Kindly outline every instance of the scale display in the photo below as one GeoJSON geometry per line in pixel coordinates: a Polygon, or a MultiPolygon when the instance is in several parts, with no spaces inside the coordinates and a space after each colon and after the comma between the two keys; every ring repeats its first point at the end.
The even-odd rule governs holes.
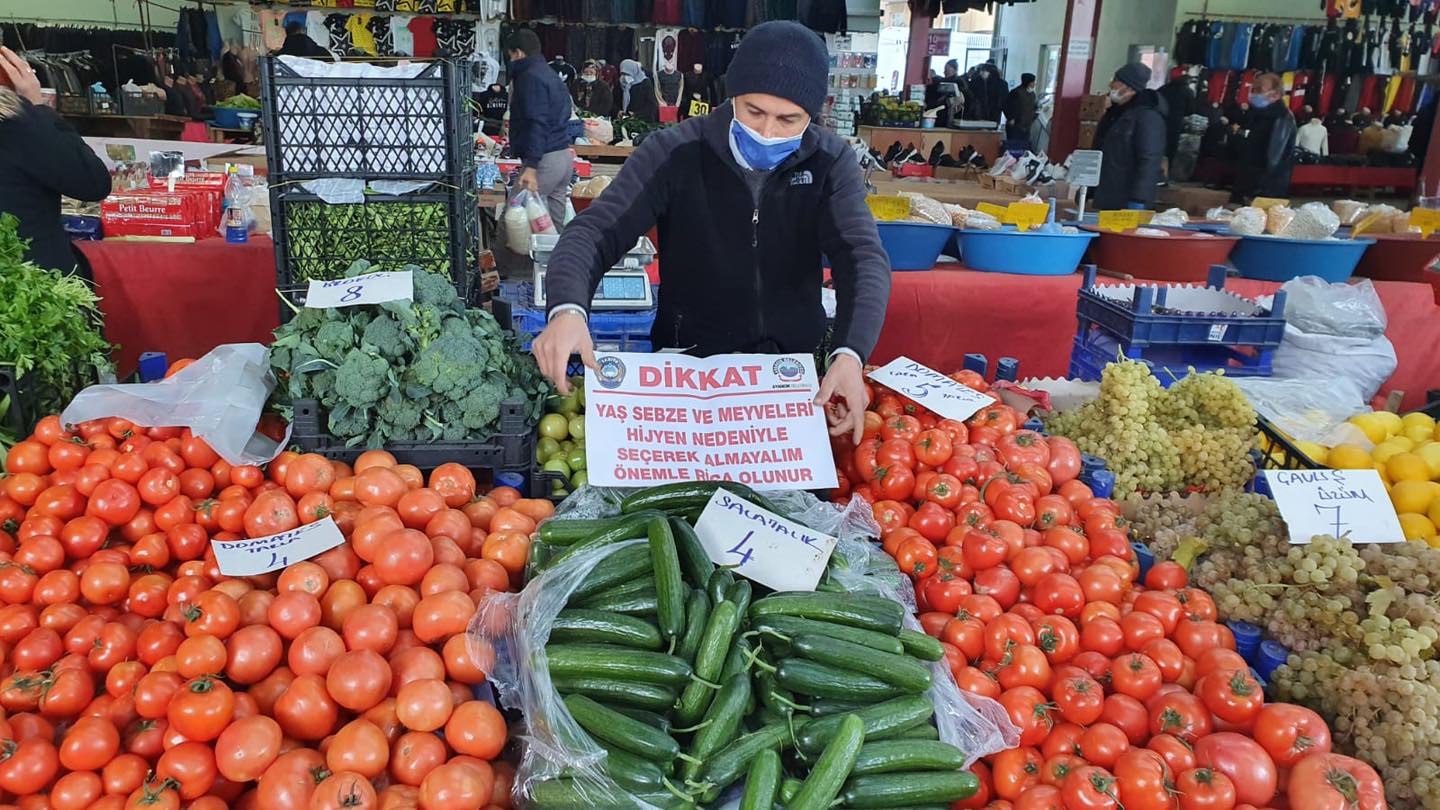
{"type": "MultiPolygon", "coordinates": [[[[592,301],[591,310],[617,309],[648,309],[654,307],[654,294],[647,275],[644,270],[613,270],[604,275],[592,301]]],[[[544,288],[545,270],[537,267],[533,281],[533,305],[543,309],[546,305],[544,288]]]]}

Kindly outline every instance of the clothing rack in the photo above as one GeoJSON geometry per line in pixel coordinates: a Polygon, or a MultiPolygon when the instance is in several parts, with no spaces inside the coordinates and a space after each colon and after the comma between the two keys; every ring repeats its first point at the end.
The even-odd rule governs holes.
{"type": "Polygon", "coordinates": [[[1221,22],[1230,21],[1253,21],[1286,24],[1315,25],[1322,25],[1328,21],[1324,18],[1303,18],[1237,14],[1211,14],[1203,12],[1188,11],[1183,12],[1183,16],[1221,22]]]}

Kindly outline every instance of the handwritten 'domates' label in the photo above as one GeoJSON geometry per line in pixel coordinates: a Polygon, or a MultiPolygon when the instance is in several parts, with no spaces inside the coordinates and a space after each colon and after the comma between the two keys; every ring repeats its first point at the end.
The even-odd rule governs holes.
{"type": "Polygon", "coordinates": [[[818,532],[768,511],[723,489],[718,489],[695,524],[696,533],[711,560],[720,566],[732,566],[737,573],[777,591],[814,591],[837,542],[836,538],[818,532]]]}
{"type": "Polygon", "coordinates": [[[869,373],[870,378],[909,398],[942,416],[960,421],[967,419],[985,407],[994,404],[996,400],[956,381],[932,369],[903,356],[869,373]]]}
{"type": "Polygon", "coordinates": [[[228,576],[253,576],[278,570],[320,554],[345,542],[345,538],[332,518],[327,517],[286,532],[264,537],[230,541],[211,540],[220,572],[228,576]]]}
{"type": "Polygon", "coordinates": [[[1308,544],[1314,535],[1346,536],[1354,543],[1383,543],[1404,541],[1404,536],[1383,482],[1376,470],[1266,470],[1264,473],[1279,510],[1287,525],[1292,544],[1308,544]]]}

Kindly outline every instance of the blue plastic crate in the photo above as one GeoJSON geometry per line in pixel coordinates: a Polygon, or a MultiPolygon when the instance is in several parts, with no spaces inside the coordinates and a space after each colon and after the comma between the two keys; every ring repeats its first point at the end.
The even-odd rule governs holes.
{"type": "MultiPolygon", "coordinates": [[[[1286,293],[1277,290],[1269,313],[1257,315],[1198,314],[1194,315],[1158,314],[1153,311],[1166,305],[1168,288],[1164,286],[1136,285],[1132,300],[1125,302],[1103,295],[1096,286],[1096,271],[1093,265],[1086,265],[1084,283],[1078,293],[1077,318],[1082,335],[1092,325],[1133,347],[1180,345],[1241,346],[1271,349],[1279,346],[1284,336],[1286,293]]],[[[1217,265],[1211,271],[1207,286],[1214,290],[1224,290],[1225,268],[1217,265]]],[[[1237,305],[1252,302],[1234,295],[1237,305]]]]}
{"type": "Polygon", "coordinates": [[[1226,346],[1200,346],[1182,345],[1139,347],[1126,347],[1100,332],[1093,331],[1087,335],[1078,335],[1075,339],[1068,376],[1075,379],[1098,381],[1105,366],[1121,355],[1128,359],[1144,362],[1164,387],[1185,376],[1191,366],[1200,372],[1223,369],[1229,377],[1271,376],[1273,350],[1262,350],[1254,354],[1226,346]]]}
{"type": "MultiPolygon", "coordinates": [[[[590,329],[597,351],[650,352],[651,348],[650,336],[656,314],[654,309],[640,311],[592,311],[589,316],[590,329]]],[[[513,326],[517,334],[529,336],[524,343],[527,349],[534,336],[544,329],[547,317],[543,311],[531,308],[523,303],[533,299],[525,298],[511,298],[513,326]]],[[[529,284],[518,286],[529,289],[529,284]]]]}

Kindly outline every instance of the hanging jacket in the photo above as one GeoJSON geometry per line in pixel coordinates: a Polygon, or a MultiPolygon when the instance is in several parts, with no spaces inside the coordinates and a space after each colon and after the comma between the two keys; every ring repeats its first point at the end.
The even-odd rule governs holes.
{"type": "Polygon", "coordinates": [[[546,280],[548,306],[573,305],[588,309],[603,274],[653,225],[658,227],[662,282],[651,347],[688,349],[700,356],[732,352],[814,352],[824,337],[827,322],[821,304],[822,256],[828,258],[839,301],[832,345],[852,349],[863,359],[875,348],[890,292],[890,265],[866,202],[865,185],[852,149],[838,136],[812,123],[805,132],[798,150],[763,178],[748,177],[733,157],[729,144],[733,107],[727,103],[708,116],[693,118],[650,135],[635,151],[607,190],[567,226],[550,258],[546,280]]]}
{"type": "Polygon", "coordinates": [[[33,105],[8,88],[0,86],[0,213],[14,215],[19,222],[18,235],[31,242],[25,256],[39,267],[72,272],[77,264],[69,238],[62,225],[59,200],[62,195],[84,201],[101,201],[111,192],[111,179],[106,166],[69,123],[48,107],[33,105]]]}
{"type": "Polygon", "coordinates": [[[1097,126],[1095,142],[1103,153],[1101,180],[1095,194],[1096,210],[1118,210],[1133,202],[1148,204],[1155,201],[1166,145],[1165,103],[1154,90],[1143,90],[1125,105],[1112,105],[1097,126]]]}

